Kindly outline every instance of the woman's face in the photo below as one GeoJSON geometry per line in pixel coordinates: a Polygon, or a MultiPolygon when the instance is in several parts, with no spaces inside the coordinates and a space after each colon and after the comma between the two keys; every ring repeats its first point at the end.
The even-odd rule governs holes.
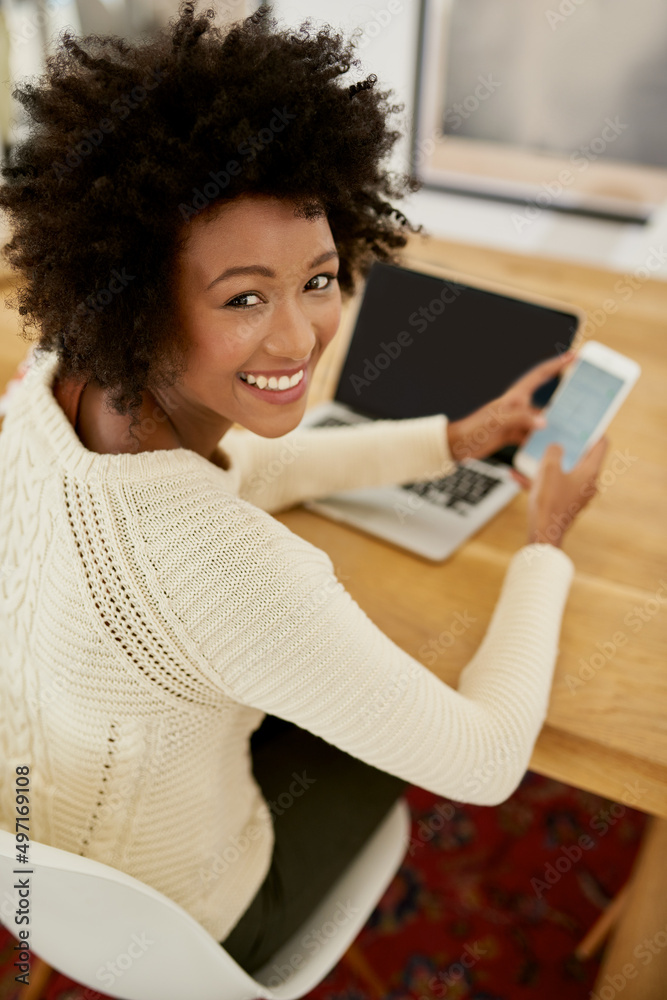
{"type": "Polygon", "coordinates": [[[264,437],[279,437],[297,426],[305,411],[308,385],[317,362],[339,326],[342,298],[336,277],[339,264],[333,237],[325,216],[310,220],[294,217],[294,205],[268,196],[245,196],[223,205],[210,218],[194,217],[188,222],[189,237],[178,259],[176,297],[179,319],[189,347],[188,370],[178,385],[175,408],[169,415],[174,426],[192,441],[197,425],[215,442],[235,422],[264,437]],[[285,390],[288,381],[296,383],[285,390]]]}

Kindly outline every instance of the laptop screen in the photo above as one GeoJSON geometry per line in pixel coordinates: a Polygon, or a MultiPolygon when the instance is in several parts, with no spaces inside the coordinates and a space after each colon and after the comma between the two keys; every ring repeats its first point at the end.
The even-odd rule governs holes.
{"type": "MultiPolygon", "coordinates": [[[[578,316],[496,293],[492,293],[397,266],[374,262],[368,276],[365,291],[334,399],[372,418],[397,419],[444,413],[451,421],[461,418],[500,395],[525,372],[539,362],[563,352],[570,346],[578,325],[578,316]]],[[[541,408],[547,402],[559,382],[554,378],[535,394],[532,401],[541,408]]]]}

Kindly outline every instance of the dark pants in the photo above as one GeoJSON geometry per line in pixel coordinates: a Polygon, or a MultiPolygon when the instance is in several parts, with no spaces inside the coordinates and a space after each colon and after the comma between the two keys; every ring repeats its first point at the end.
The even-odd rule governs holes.
{"type": "MultiPolygon", "coordinates": [[[[366,842],[408,785],[405,781],[368,765],[293,724],[268,715],[250,739],[254,774],[272,813],[275,841],[271,866],[265,879],[249,906],[222,944],[235,960],[250,974],[260,969],[301,926],[366,842]]],[[[304,955],[308,945],[304,939],[304,955]]]]}

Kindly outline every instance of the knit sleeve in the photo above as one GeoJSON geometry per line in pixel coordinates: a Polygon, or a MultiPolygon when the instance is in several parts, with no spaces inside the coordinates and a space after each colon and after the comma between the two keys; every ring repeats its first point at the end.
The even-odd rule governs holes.
{"type": "MultiPolygon", "coordinates": [[[[572,561],[560,550],[540,543],[522,548],[511,560],[496,608],[483,641],[464,671],[456,691],[390,640],[367,616],[337,579],[329,556],[249,504],[238,501],[235,512],[230,508],[218,529],[207,532],[208,559],[201,559],[195,575],[179,582],[179,607],[210,679],[236,701],[291,721],[365,762],[441,796],[489,806],[505,800],[521,780],[546,713],[562,615],[573,573],[572,561]]],[[[443,600],[443,622],[449,612],[443,600]]]]}
{"type": "Polygon", "coordinates": [[[376,421],[345,427],[302,428],[275,439],[264,438],[245,429],[233,428],[222,439],[221,446],[238,468],[240,477],[239,496],[268,512],[276,512],[296,505],[306,500],[325,497],[342,490],[404,483],[445,475],[453,466],[447,439],[447,419],[443,414],[412,419],[376,421]]]}

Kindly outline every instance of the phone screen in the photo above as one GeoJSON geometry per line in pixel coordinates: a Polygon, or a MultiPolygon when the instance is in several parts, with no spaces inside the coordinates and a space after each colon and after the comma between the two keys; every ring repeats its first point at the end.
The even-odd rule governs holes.
{"type": "Polygon", "coordinates": [[[521,450],[539,462],[547,446],[551,443],[559,443],[564,449],[562,467],[565,472],[571,471],[585,451],[587,442],[615,396],[624,384],[622,379],[584,360],[579,360],[575,369],[552,406],[544,412],[548,422],[547,426],[534,432],[521,450]]]}

